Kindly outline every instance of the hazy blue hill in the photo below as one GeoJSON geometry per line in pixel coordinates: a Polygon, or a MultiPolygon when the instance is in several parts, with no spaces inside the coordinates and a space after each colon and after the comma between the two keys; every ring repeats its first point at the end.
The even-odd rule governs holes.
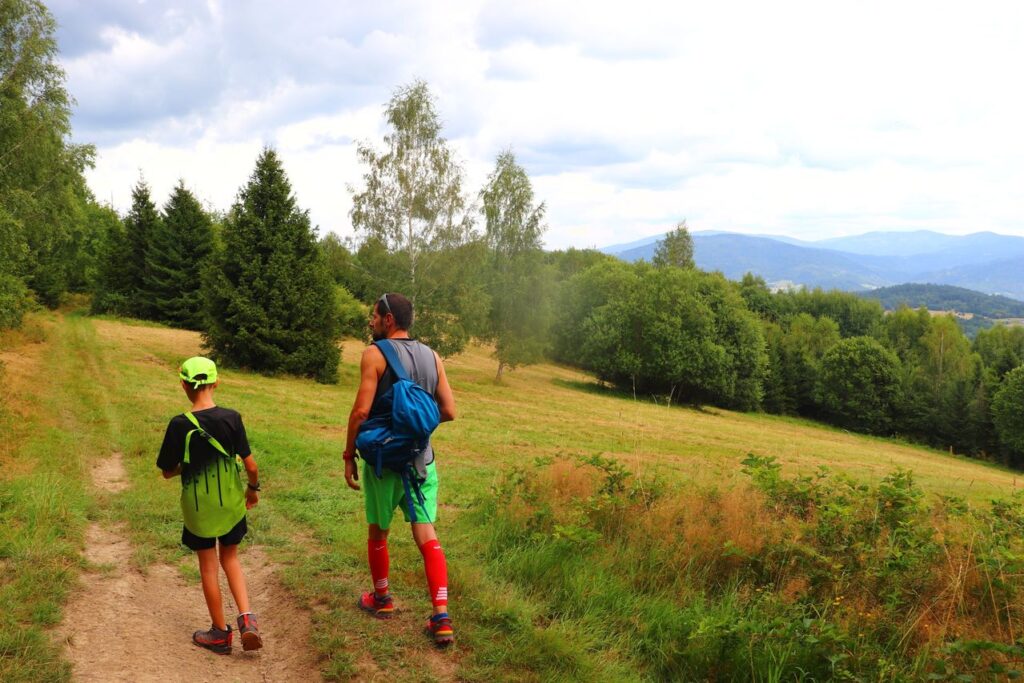
{"type": "Polygon", "coordinates": [[[1003,296],[987,294],[973,290],[949,285],[923,284],[909,283],[860,293],[861,297],[878,299],[887,310],[893,310],[904,304],[914,309],[923,306],[932,310],[942,310],[973,314],[995,319],[1024,317],[1024,302],[1003,296]]]}
{"type": "MultiPolygon", "coordinates": [[[[720,271],[731,279],[740,279],[747,271],[761,275],[767,282],[789,281],[814,287],[860,290],[890,284],[890,280],[870,264],[864,264],[855,256],[836,251],[810,248],[781,242],[774,239],[730,233],[694,233],[693,237],[695,262],[700,269],[711,271],[720,271]]],[[[651,260],[657,243],[653,242],[617,253],[620,258],[628,261],[651,260]]]]}
{"type": "MultiPolygon", "coordinates": [[[[857,236],[810,242],[778,237],[746,235],[735,233],[697,231],[692,233],[696,264],[703,270],[720,270],[731,278],[738,278],[747,272],[754,272],[770,283],[790,282],[810,287],[838,288],[856,291],[909,282],[927,282],[954,285],[993,294],[1024,299],[1024,238],[981,232],[963,236],[944,235],[930,231],[869,233],[857,236]]],[[[602,249],[627,261],[651,260],[661,235],[622,245],[602,249]]]]}
{"type": "Polygon", "coordinates": [[[924,274],[921,280],[959,286],[1018,299],[1024,300],[1024,255],[1015,258],[943,269],[924,274]]]}
{"type": "Polygon", "coordinates": [[[925,230],[904,232],[871,232],[858,235],[826,239],[815,242],[815,246],[864,255],[889,256],[911,256],[939,252],[954,246],[959,237],[925,230]]]}

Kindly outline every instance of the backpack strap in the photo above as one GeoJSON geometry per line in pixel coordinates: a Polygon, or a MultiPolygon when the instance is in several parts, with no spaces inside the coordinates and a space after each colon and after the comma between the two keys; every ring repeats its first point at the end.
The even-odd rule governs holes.
{"type": "Polygon", "coordinates": [[[210,443],[213,447],[227,458],[231,459],[231,456],[216,438],[206,432],[200,425],[196,417],[190,412],[182,413],[196,428],[189,431],[185,440],[185,450],[183,460],[185,464],[190,464],[190,441],[193,434],[197,432],[210,443]]]}
{"type": "Polygon", "coordinates": [[[388,365],[395,373],[399,380],[411,381],[409,376],[398,356],[391,341],[387,339],[383,339],[374,342],[384,357],[388,365]]]}

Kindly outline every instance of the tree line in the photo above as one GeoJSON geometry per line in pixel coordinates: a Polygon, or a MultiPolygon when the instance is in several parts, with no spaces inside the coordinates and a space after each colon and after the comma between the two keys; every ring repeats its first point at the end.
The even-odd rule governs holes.
{"type": "Polygon", "coordinates": [[[365,336],[368,307],[385,291],[402,291],[415,302],[415,335],[448,357],[476,339],[493,344],[498,381],[506,370],[547,358],[589,370],[602,381],[638,396],[656,396],[659,400],[803,416],[868,434],[895,435],[1016,466],[1024,465],[1024,329],[996,327],[968,341],[953,319],[904,308],[886,316],[878,303],[842,292],[809,291],[774,293],[754,274],[738,282],[694,268],[692,240],[683,222],[661,242],[651,263],[629,264],[592,250],[543,250],[545,203],[537,201],[528,175],[510,149],[499,154],[483,188],[472,194],[464,188],[464,170],[445,138],[433,95],[422,80],[397,89],[383,111],[387,130],[379,147],[366,141],[357,147],[364,177],[351,188],[353,241],[330,234],[320,237],[296,199],[278,153],[266,147],[228,212],[206,211],[182,181],[159,209],[143,179],[133,189],[131,207],[123,217],[94,201],[81,177],[93,150],[70,142],[70,102],[56,58],[52,19],[40,3],[20,0],[4,4],[0,136],[0,324],[14,327],[33,301],[56,307],[65,292],[91,293],[93,310],[158,321],[201,331],[211,354],[224,363],[264,372],[288,372],[328,382],[336,380],[341,335],[365,336]]]}

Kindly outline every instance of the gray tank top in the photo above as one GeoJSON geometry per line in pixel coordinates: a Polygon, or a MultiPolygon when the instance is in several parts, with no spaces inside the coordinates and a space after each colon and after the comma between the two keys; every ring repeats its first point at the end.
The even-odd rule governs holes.
{"type": "MultiPolygon", "coordinates": [[[[434,352],[427,346],[418,341],[410,339],[389,339],[410,378],[436,399],[436,394],[439,377],[434,352]]],[[[380,398],[395,382],[396,378],[389,368],[379,379],[369,417],[375,417],[387,413],[388,407],[381,405],[380,398]]],[[[415,461],[417,471],[422,477],[426,476],[425,467],[434,461],[432,446],[430,444],[415,461]]]]}

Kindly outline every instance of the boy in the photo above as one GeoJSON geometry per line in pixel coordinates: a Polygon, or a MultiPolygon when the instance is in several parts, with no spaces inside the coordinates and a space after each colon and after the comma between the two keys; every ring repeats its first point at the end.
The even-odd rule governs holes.
{"type": "Polygon", "coordinates": [[[171,418],[156,462],[166,478],[182,476],[181,502],[184,519],[181,543],[197,553],[203,591],[212,622],[210,630],[193,632],[193,643],[219,654],[231,654],[232,630],[225,620],[218,576],[218,540],[220,545],[219,560],[240,613],[236,620],[244,651],[263,647],[255,616],[250,610],[245,580],[238,557],[238,545],[247,532],[246,511],[258,503],[258,472],[239,413],[233,410],[216,406],[213,400],[213,391],[219,384],[215,362],[205,357],[194,357],[184,361],[179,370],[181,386],[192,405],[190,412],[171,418]],[[247,486],[242,483],[240,471],[243,466],[248,480],[247,486]]]}

